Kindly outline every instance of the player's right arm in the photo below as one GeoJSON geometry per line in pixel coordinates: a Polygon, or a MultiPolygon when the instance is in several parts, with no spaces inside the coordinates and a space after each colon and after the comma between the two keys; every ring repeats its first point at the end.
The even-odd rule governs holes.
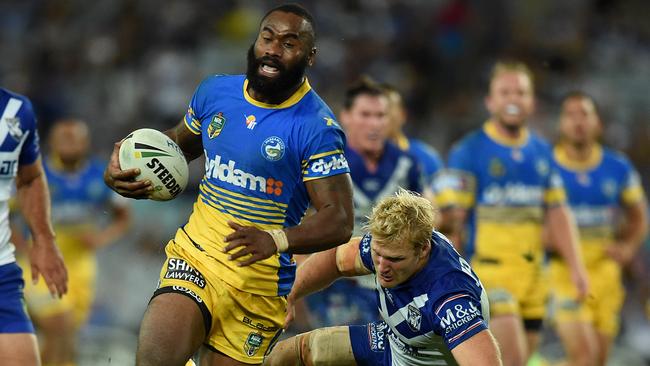
{"type": "Polygon", "coordinates": [[[476,334],[452,349],[452,354],[459,365],[464,366],[468,365],[475,366],[497,366],[502,365],[500,354],[496,341],[490,331],[486,329],[476,334]]]}
{"type": "Polygon", "coordinates": [[[298,267],[294,284],[288,298],[289,304],[287,318],[285,322],[285,326],[294,319],[292,304],[296,301],[310,294],[326,288],[337,279],[343,277],[348,277],[359,276],[372,273],[365,266],[362,261],[359,250],[361,239],[360,237],[354,237],[348,243],[320,252],[311,255],[298,267]]]}

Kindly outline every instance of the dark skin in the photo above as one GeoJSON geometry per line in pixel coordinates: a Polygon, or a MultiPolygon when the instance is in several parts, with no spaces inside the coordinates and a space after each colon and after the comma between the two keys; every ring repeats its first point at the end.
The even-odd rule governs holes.
{"type": "MultiPolygon", "coordinates": [[[[155,297],[150,303],[142,323],[138,344],[136,365],[184,365],[186,360],[200,348],[206,337],[202,322],[202,315],[194,302],[181,294],[169,293],[155,297]]],[[[353,226],[352,190],[349,173],[305,182],[306,189],[316,213],[304,219],[300,225],[285,229],[289,243],[289,253],[311,253],[333,247],[349,240],[353,226]]],[[[276,65],[281,64],[285,70],[306,59],[309,66],[313,64],[316,52],[311,25],[302,18],[294,14],[277,11],[270,14],[262,22],[254,47],[254,54],[257,59],[267,54],[276,65]]],[[[240,265],[245,266],[274,255],[278,250],[270,234],[252,226],[242,226],[230,221],[233,232],[224,239],[227,244],[225,251],[231,253],[231,260],[240,260],[240,265]],[[251,255],[242,261],[241,257],[251,255]]],[[[137,169],[121,170],[118,157],[120,143],[116,143],[104,176],[107,185],[123,196],[138,199],[145,199],[152,190],[150,181],[135,181],[135,177],[140,173],[137,169]]],[[[164,133],[179,145],[189,162],[204,154],[201,136],[194,135],[182,121],[164,133]]],[[[270,104],[279,104],[290,97],[302,85],[302,80],[285,92],[265,95],[249,85],[247,90],[249,95],[258,101],[270,104]]],[[[201,353],[201,365],[246,365],[225,355],[204,348],[201,353]]],[[[275,74],[267,71],[257,70],[260,75],[272,79],[275,74]]]]}

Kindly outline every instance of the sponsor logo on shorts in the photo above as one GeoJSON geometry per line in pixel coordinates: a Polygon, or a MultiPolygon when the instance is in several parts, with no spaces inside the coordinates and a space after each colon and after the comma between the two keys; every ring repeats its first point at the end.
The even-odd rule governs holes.
{"type": "Polygon", "coordinates": [[[203,301],[201,297],[193,291],[187,288],[180,286],[175,286],[175,285],[171,288],[175,291],[183,292],[189,295],[196,300],[197,303],[203,303],[203,301]]]}
{"type": "Polygon", "coordinates": [[[370,348],[373,352],[383,352],[385,349],[385,343],[388,329],[388,325],[383,321],[381,322],[376,322],[368,324],[368,332],[370,348]]]}
{"type": "Polygon", "coordinates": [[[280,328],[273,326],[266,326],[262,323],[253,321],[253,320],[246,316],[244,316],[241,322],[249,326],[263,331],[274,332],[278,330],[280,328]]]}
{"type": "Polygon", "coordinates": [[[251,357],[255,355],[261,346],[263,342],[264,338],[260,333],[251,332],[248,336],[244,345],[244,351],[247,356],[251,357]]]}
{"type": "Polygon", "coordinates": [[[164,276],[165,279],[175,279],[187,281],[193,283],[202,289],[205,288],[206,281],[202,274],[198,271],[189,265],[185,260],[177,258],[170,258],[168,261],[167,270],[164,276]]]}

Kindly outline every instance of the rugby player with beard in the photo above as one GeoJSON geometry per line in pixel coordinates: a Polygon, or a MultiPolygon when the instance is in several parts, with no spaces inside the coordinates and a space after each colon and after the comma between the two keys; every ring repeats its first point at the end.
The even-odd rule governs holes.
{"type": "MultiPolygon", "coordinates": [[[[262,19],[257,38],[248,53],[247,75],[219,75],[208,77],[198,86],[182,122],[166,132],[181,148],[189,161],[205,154],[205,173],[192,214],[166,247],[167,258],[161,270],[159,285],[150,302],[141,325],[136,360],[137,366],[164,365],[182,365],[201,349],[200,365],[233,365],[260,364],[281,333],[287,309],[286,295],[290,292],[295,276],[295,263],[291,254],[310,253],[331,248],[350,239],[353,225],[352,192],[347,162],[343,153],[345,138],[331,110],[313,90],[305,76],[306,68],[313,65],[316,54],[313,17],[300,5],[282,5],[271,10],[262,19]],[[316,213],[302,219],[309,204],[316,213]]],[[[105,172],[105,182],[124,197],[146,198],[153,188],[150,181],[134,181],[138,169],[120,170],[117,143],[105,172]]]]}

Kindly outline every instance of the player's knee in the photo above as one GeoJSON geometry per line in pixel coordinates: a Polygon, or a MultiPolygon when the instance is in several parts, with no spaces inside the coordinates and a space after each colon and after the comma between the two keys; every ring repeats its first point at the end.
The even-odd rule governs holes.
{"type": "Polygon", "coordinates": [[[337,356],[333,350],[335,350],[337,346],[337,339],[333,337],[332,328],[322,328],[301,335],[299,340],[300,360],[304,366],[332,366],[336,365],[338,360],[337,356]]]}

